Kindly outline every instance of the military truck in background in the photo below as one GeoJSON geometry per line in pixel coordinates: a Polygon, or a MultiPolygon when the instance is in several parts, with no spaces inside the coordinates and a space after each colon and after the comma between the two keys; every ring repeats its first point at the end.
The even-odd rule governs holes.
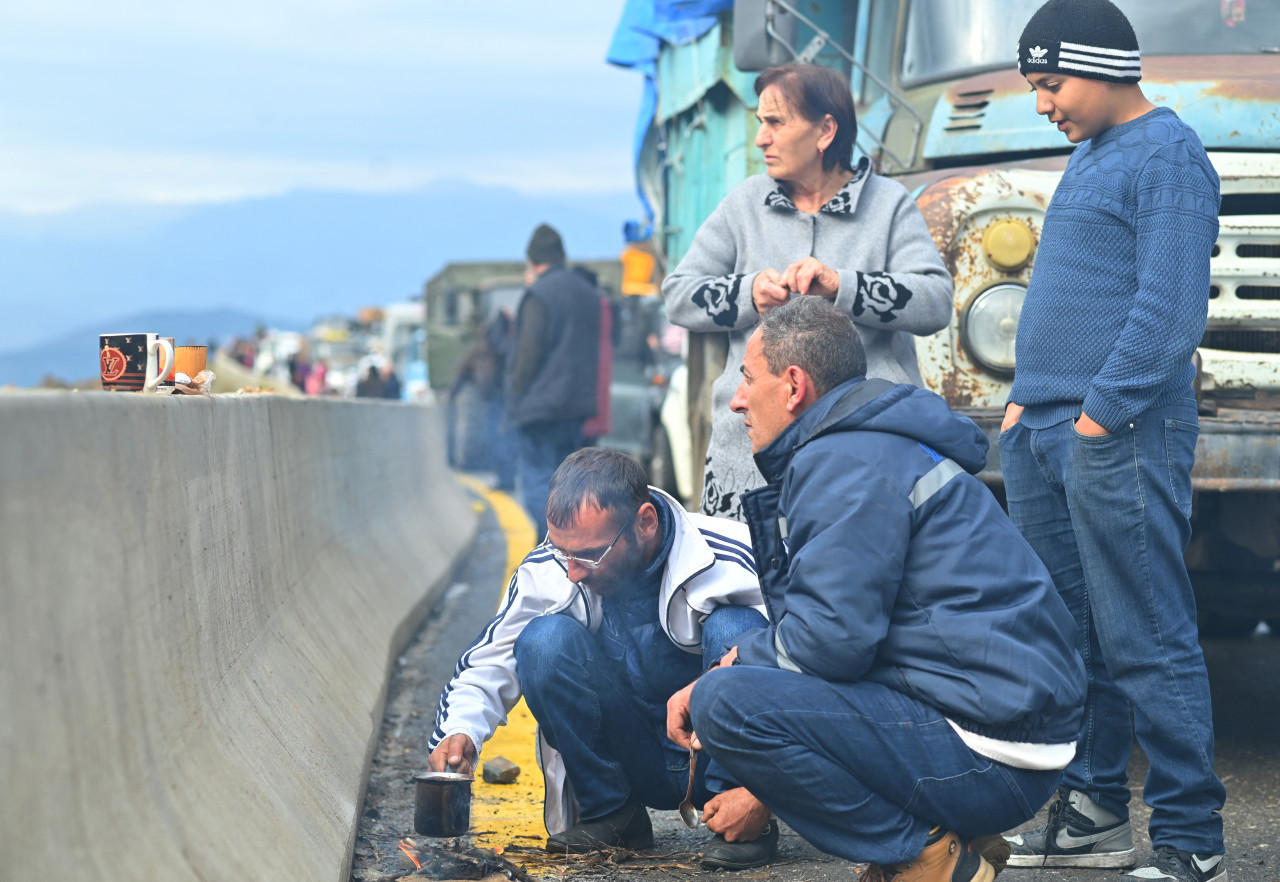
{"type": "MultiPolygon", "coordinates": [[[[683,6],[629,0],[611,50],[611,61],[644,70],[649,91],[647,133],[637,150],[637,179],[653,207],[655,240],[668,266],[676,266],[701,223],[735,183],[765,170],[754,141],[754,71],[796,59],[826,64],[849,76],[859,115],[858,150],[913,192],[955,282],[955,316],[949,328],[916,342],[925,383],[982,426],[993,443],[983,479],[1002,496],[1000,465],[994,441],[1015,368],[1014,343],[1023,296],[1033,268],[1044,213],[1073,146],[1035,111],[1032,95],[1016,67],[1016,38],[1042,0],[710,0],[683,6]],[[664,36],[646,57],[629,35],[631,30],[664,36]]],[[[1143,90],[1154,103],[1170,106],[1198,132],[1223,183],[1219,238],[1212,256],[1208,327],[1197,355],[1202,423],[1195,470],[1194,535],[1187,557],[1206,629],[1245,632],[1265,618],[1280,632],[1280,3],[1249,0],[1115,0],[1133,23],[1142,49],[1143,90]]],[[[724,366],[724,341],[719,335],[691,335],[687,352],[694,466],[702,462],[709,425],[710,384],[724,366]]]]}
{"type": "MultiPolygon", "coordinates": [[[[636,272],[653,274],[655,267],[651,256],[630,267],[634,256],[629,248],[620,259],[572,261],[567,266],[589,271],[611,306],[612,376],[610,386],[610,430],[595,443],[622,451],[642,462],[655,484],[685,500],[693,493],[688,475],[681,484],[673,460],[673,447],[680,449],[681,434],[672,440],[663,422],[663,406],[672,375],[683,363],[679,345],[672,347],[657,284],[633,278],[636,272]]],[[[448,396],[465,353],[483,332],[485,325],[499,310],[508,309],[513,317],[524,290],[524,261],[450,262],[425,283],[423,296],[426,318],[425,348],[431,388],[439,399],[448,396]]],[[[487,465],[470,455],[486,449],[483,422],[465,395],[453,414],[450,442],[458,467],[480,470],[487,465]]]]}

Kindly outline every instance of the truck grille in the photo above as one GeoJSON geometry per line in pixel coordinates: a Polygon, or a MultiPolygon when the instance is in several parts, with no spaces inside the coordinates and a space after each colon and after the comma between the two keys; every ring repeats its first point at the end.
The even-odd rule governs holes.
{"type": "Polygon", "coordinates": [[[1237,287],[1236,292],[1236,297],[1240,299],[1255,300],[1280,300],[1280,286],[1245,285],[1237,287]]]}
{"type": "MultiPolygon", "coordinates": [[[[1256,285],[1242,285],[1235,288],[1235,297],[1239,299],[1252,300],[1280,300],[1280,286],[1256,285]]],[[[1210,285],[1210,299],[1218,299],[1223,291],[1219,285],[1210,285]]]]}
{"type": "Polygon", "coordinates": [[[1280,391],[1280,215],[1276,183],[1280,167],[1270,158],[1238,154],[1217,154],[1214,158],[1223,187],[1219,219],[1219,235],[1210,259],[1211,285],[1207,328],[1200,345],[1204,372],[1215,397],[1265,399],[1280,391]]]}
{"type": "Polygon", "coordinates": [[[1205,348],[1236,352],[1280,353],[1280,330],[1207,330],[1200,345],[1205,348]]]}
{"type": "Polygon", "coordinates": [[[1201,347],[1236,353],[1280,354],[1280,253],[1280,229],[1276,214],[1262,212],[1263,203],[1253,194],[1224,196],[1218,241],[1211,256],[1211,282],[1208,324],[1201,347]],[[1244,209],[1255,213],[1232,213],[1244,209]]]}
{"type": "Polygon", "coordinates": [[[948,122],[944,129],[948,132],[969,131],[975,131],[981,128],[986,108],[993,90],[989,89],[959,93],[952,102],[952,106],[948,122]]]}
{"type": "Polygon", "coordinates": [[[1242,244],[1237,247],[1236,253],[1238,257],[1253,258],[1280,258],[1280,244],[1242,244]]]}

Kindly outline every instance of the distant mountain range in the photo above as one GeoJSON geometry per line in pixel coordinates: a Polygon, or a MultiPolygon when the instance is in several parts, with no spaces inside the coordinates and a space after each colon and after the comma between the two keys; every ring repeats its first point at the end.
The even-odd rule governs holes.
{"type": "Polygon", "coordinates": [[[321,316],[354,315],[359,308],[407,299],[420,293],[425,282],[446,263],[458,260],[521,259],[529,234],[538,223],[549,222],[561,231],[570,260],[603,258],[618,254],[623,247],[622,224],[640,213],[631,193],[541,196],[464,183],[448,183],[397,195],[306,192],[211,206],[102,209],[35,218],[0,214],[0,384],[32,385],[49,373],[69,381],[95,375],[96,334],[120,330],[162,331],[169,336],[204,340],[251,333],[258,323],[304,329],[321,316]]]}

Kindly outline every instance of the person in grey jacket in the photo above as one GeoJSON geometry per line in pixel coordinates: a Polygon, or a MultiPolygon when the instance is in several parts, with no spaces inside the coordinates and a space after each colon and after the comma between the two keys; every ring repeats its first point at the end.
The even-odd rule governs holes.
{"type": "Polygon", "coordinates": [[[830,68],[809,64],[790,64],[762,71],[755,84],[760,124],[755,143],[763,153],[768,173],[749,178],[730,192],[699,229],[687,254],[662,285],[669,320],[694,332],[728,334],[729,347],[725,371],[713,384],[712,423],[701,505],[703,513],[742,520],[740,494],[765,483],[752,459],[748,440],[729,409],[749,336],[763,313],[797,295],[818,295],[831,301],[853,318],[867,356],[868,375],[923,386],[912,335],[929,335],[949,325],[954,287],[918,207],[902,185],[873,173],[867,158],[852,162],[857,120],[848,83],[830,68]]]}

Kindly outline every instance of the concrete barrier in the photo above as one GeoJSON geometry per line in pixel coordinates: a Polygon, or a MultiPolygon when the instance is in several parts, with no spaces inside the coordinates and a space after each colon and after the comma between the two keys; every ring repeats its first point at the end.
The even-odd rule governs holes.
{"type": "Polygon", "coordinates": [[[286,400],[272,396],[154,397],[140,394],[59,392],[0,395],[0,817],[0,878],[220,880],[346,880],[370,755],[378,735],[388,669],[476,528],[473,504],[445,467],[438,413],[428,406],[358,401],[286,400]]]}

